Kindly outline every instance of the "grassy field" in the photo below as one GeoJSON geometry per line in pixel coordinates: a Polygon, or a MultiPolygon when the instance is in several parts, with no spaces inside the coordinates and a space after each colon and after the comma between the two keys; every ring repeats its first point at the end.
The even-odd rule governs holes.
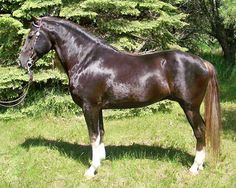
{"type": "Polygon", "coordinates": [[[12,187],[16,188],[29,187],[98,187],[209,187],[236,187],[236,98],[236,86],[235,82],[221,85],[223,119],[223,128],[221,153],[220,160],[216,167],[212,167],[208,161],[205,166],[205,169],[197,176],[193,176],[189,174],[188,169],[193,162],[195,150],[195,139],[192,135],[192,131],[181,109],[175,104],[171,113],[159,113],[142,117],[126,118],[114,120],[108,119],[105,120],[105,126],[106,130],[105,141],[107,153],[107,159],[104,161],[95,178],[91,180],[86,179],[83,175],[85,171],[89,166],[91,153],[91,149],[88,142],[88,138],[87,129],[83,117],[76,117],[72,116],[68,118],[47,116],[41,118],[33,119],[28,118],[8,121],[0,121],[0,187],[12,187]]]}
{"type": "Polygon", "coordinates": [[[117,120],[105,120],[106,132],[105,142],[107,146],[107,159],[104,161],[95,178],[91,180],[87,180],[83,176],[84,171],[88,168],[90,162],[88,158],[91,154],[91,150],[88,142],[87,130],[83,117],[72,117],[68,119],[63,118],[47,117],[40,119],[24,119],[17,121],[0,122],[0,187],[191,187],[236,187],[236,143],[235,135],[236,109],[236,104],[231,102],[223,102],[223,121],[225,128],[222,141],[222,149],[220,161],[214,169],[207,163],[204,171],[198,176],[193,176],[188,173],[188,169],[193,161],[195,140],[191,130],[180,108],[174,105],[174,110],[169,114],[160,113],[149,116],[117,120]]]}

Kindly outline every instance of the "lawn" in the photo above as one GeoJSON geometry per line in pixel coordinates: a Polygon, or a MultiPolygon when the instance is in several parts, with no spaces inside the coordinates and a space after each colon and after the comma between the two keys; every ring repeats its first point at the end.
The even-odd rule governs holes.
{"type": "MultiPolygon", "coordinates": [[[[220,160],[214,168],[209,161],[206,162],[205,168],[197,177],[189,174],[188,169],[191,165],[193,161],[195,152],[195,139],[192,134],[192,131],[182,111],[177,104],[174,104],[171,112],[159,112],[155,114],[138,117],[133,117],[118,119],[105,118],[105,124],[106,133],[105,138],[107,157],[98,171],[96,177],[90,180],[86,179],[83,175],[90,163],[91,149],[89,145],[86,125],[82,116],[55,117],[50,115],[39,118],[24,118],[16,120],[4,121],[0,121],[0,187],[12,187],[16,188],[29,187],[108,187],[221,187],[236,187],[236,105],[235,95],[236,85],[231,83],[221,85],[223,131],[222,135],[220,160]]],[[[105,111],[106,116],[109,117],[109,111],[105,111]]]]}

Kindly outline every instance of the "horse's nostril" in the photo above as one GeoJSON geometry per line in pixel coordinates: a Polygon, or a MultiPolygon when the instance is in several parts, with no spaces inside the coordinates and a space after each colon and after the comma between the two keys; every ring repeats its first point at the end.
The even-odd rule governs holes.
{"type": "Polygon", "coordinates": [[[28,67],[31,68],[32,67],[32,63],[28,63],[28,67]]]}

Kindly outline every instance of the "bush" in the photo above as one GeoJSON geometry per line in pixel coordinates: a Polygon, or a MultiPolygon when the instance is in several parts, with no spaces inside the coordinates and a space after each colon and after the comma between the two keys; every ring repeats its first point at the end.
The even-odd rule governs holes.
{"type": "MultiPolygon", "coordinates": [[[[2,109],[2,113],[0,114],[0,118],[5,120],[16,119],[24,117],[29,117],[36,118],[34,117],[57,116],[67,116],[82,115],[82,110],[79,106],[75,104],[70,95],[68,91],[62,90],[58,88],[56,89],[52,89],[42,90],[37,92],[33,89],[29,92],[23,104],[17,107],[8,109],[4,108],[2,109]]],[[[112,119],[118,119],[130,117],[141,116],[153,114],[159,112],[169,112],[172,106],[172,102],[168,101],[163,101],[146,107],[141,108],[123,109],[107,110],[107,113],[105,113],[105,118],[112,119]]]]}
{"type": "Polygon", "coordinates": [[[108,111],[105,116],[108,119],[118,119],[132,117],[149,115],[154,114],[158,112],[167,113],[165,112],[170,112],[172,107],[172,102],[167,100],[165,100],[145,107],[139,108],[124,109],[120,109],[108,110],[108,111]]]}

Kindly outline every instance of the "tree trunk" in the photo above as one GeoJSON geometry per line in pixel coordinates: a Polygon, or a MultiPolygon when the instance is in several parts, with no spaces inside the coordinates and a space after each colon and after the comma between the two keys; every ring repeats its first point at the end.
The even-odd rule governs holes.
{"type": "Polygon", "coordinates": [[[221,5],[220,0],[213,1],[213,0],[209,1],[205,0],[198,0],[198,4],[202,11],[202,12],[208,20],[211,27],[211,35],[217,39],[220,44],[222,48],[226,65],[230,68],[236,65],[236,56],[235,58],[236,52],[236,43],[235,30],[235,26],[234,24],[226,25],[224,23],[224,18],[221,17],[219,11],[221,5]]]}
{"type": "Polygon", "coordinates": [[[228,33],[224,33],[224,34],[217,37],[216,37],[220,44],[221,45],[224,56],[225,63],[226,63],[229,68],[235,66],[236,64],[236,43],[234,42],[233,41],[234,38],[230,38],[227,34],[228,33]]]}
{"type": "Polygon", "coordinates": [[[236,49],[234,47],[228,46],[223,49],[223,50],[225,62],[226,62],[227,66],[231,67],[235,66],[236,57],[235,59],[236,49]]]}

